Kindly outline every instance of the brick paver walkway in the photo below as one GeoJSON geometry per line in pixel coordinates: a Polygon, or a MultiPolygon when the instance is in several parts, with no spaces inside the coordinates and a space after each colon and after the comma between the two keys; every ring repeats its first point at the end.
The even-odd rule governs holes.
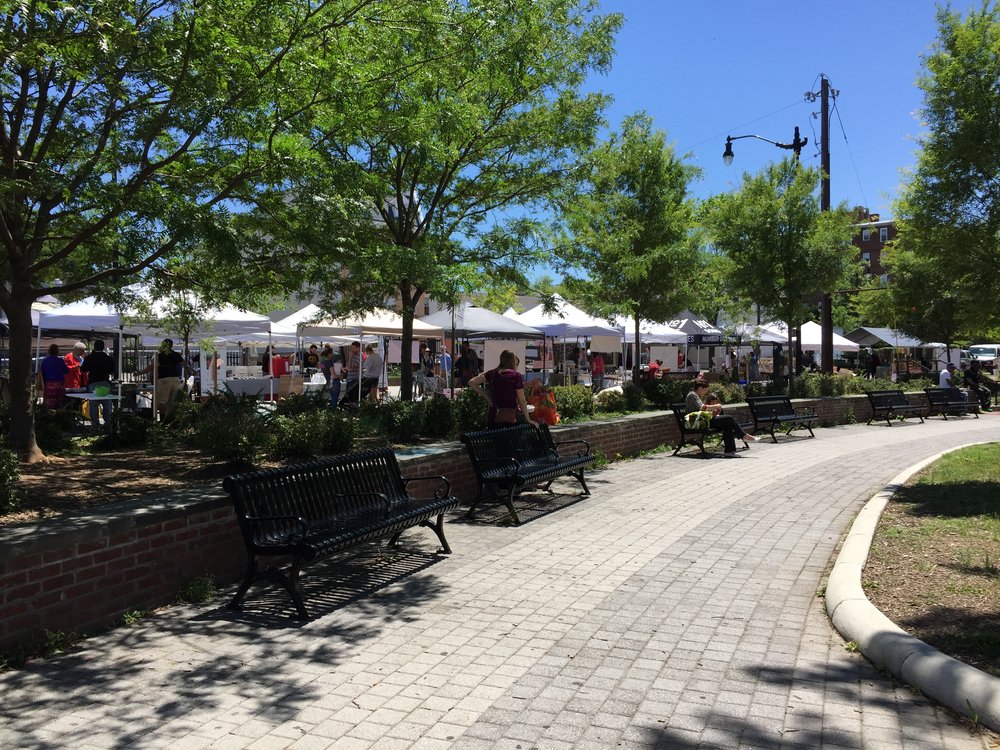
{"type": "Polygon", "coordinates": [[[982,748],[994,745],[906,688],[883,678],[832,631],[817,594],[836,546],[860,505],[900,470],[939,450],[968,442],[1000,439],[1000,415],[980,419],[818,430],[816,438],[756,444],[739,459],[696,459],[661,455],[622,462],[592,476],[592,497],[574,504],[562,495],[547,504],[563,506],[545,515],[526,510],[520,528],[496,526],[485,513],[475,524],[456,519],[447,530],[455,555],[437,559],[430,532],[408,532],[400,554],[351,561],[343,583],[330,587],[330,570],[315,567],[305,582],[314,621],[295,625],[284,617],[284,597],[252,591],[245,614],[233,617],[220,607],[177,607],[85,642],[84,649],[0,676],[0,746],[14,748],[456,748],[982,748]]]}

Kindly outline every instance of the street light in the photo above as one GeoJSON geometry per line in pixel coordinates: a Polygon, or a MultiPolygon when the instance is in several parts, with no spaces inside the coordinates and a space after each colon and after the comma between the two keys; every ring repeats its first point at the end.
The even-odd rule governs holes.
{"type": "Polygon", "coordinates": [[[731,165],[734,159],[734,154],[732,148],[732,142],[740,139],[751,138],[764,141],[780,148],[793,151],[797,160],[799,159],[802,149],[808,142],[808,138],[801,139],[797,125],[794,130],[794,137],[792,142],[788,144],[771,140],[758,135],[752,134],[736,136],[727,136],[725,149],[723,155],[723,161],[727,166],[731,165]]]}

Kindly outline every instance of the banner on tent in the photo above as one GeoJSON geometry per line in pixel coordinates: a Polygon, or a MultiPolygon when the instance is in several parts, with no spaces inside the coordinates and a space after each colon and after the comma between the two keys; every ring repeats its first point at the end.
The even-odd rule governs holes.
{"type": "Polygon", "coordinates": [[[687,337],[687,341],[688,345],[715,345],[720,344],[724,341],[721,335],[713,334],[689,334],[687,337]]]}

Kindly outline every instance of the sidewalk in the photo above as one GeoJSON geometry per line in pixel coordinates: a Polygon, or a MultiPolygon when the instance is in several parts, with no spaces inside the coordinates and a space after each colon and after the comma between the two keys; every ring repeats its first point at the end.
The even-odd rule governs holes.
{"type": "Polygon", "coordinates": [[[523,511],[521,528],[493,526],[489,507],[471,524],[455,516],[447,531],[454,555],[437,558],[432,533],[416,529],[404,535],[400,554],[352,561],[336,585],[328,567],[309,568],[303,587],[315,619],[305,624],[288,621],[286,598],[252,589],[245,614],[233,615],[220,606],[177,607],[85,642],[82,649],[0,677],[0,746],[14,748],[489,748],[988,748],[990,743],[906,688],[883,678],[857,654],[848,652],[826,618],[819,591],[836,546],[862,504],[902,469],[933,453],[967,442],[1000,439],[1000,416],[816,430],[817,437],[757,443],[737,460],[657,456],[620,462],[587,478],[594,495],[577,503],[575,482],[555,486],[565,494],[539,504],[556,512],[523,511]]]}

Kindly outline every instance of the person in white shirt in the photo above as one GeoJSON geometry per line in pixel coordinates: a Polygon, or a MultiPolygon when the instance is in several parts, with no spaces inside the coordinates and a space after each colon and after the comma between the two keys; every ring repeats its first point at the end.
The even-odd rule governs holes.
{"type": "Polygon", "coordinates": [[[941,371],[939,377],[939,387],[944,388],[951,388],[956,387],[953,382],[953,373],[956,368],[955,364],[949,362],[946,367],[946,369],[941,371]]]}

